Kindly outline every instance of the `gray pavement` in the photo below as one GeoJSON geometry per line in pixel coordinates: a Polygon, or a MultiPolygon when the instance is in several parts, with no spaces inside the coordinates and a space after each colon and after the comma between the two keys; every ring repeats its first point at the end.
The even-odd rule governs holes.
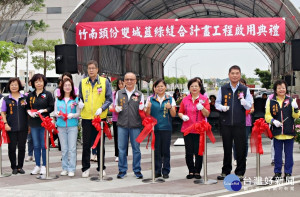
{"type": "MultiPolygon", "coordinates": [[[[279,185],[273,184],[269,186],[260,187],[243,183],[242,189],[238,192],[231,192],[226,190],[222,181],[218,181],[218,183],[213,185],[198,185],[193,183],[194,180],[188,180],[184,177],[189,173],[185,163],[184,152],[184,146],[171,146],[171,168],[170,178],[166,179],[164,183],[144,183],[140,180],[135,178],[132,169],[132,157],[131,148],[129,148],[128,165],[128,169],[127,176],[123,179],[117,179],[116,176],[118,172],[117,162],[115,162],[113,140],[110,141],[106,140],[106,172],[107,176],[113,177],[113,181],[94,182],[87,178],[81,178],[81,145],[78,145],[78,149],[76,173],[75,177],[60,177],[54,180],[39,180],[34,176],[29,174],[35,165],[35,162],[25,162],[24,167],[26,175],[14,175],[4,178],[0,178],[0,196],[7,196],[83,196],[87,197],[98,196],[150,196],[154,197],[159,196],[271,196],[273,197],[287,195],[290,197],[299,196],[300,186],[300,152],[299,145],[295,143],[294,150],[294,162],[293,175],[295,176],[294,185],[279,185]]],[[[215,134],[217,141],[215,144],[208,142],[208,179],[215,179],[220,174],[222,165],[223,153],[222,143],[219,135],[215,134]]],[[[270,139],[263,138],[264,155],[261,156],[261,175],[263,178],[273,176],[273,166],[270,165],[271,161],[270,150],[270,139]]],[[[142,172],[145,178],[151,178],[151,150],[145,148],[146,144],[144,141],[141,145],[142,159],[142,172]]],[[[61,170],[61,152],[56,148],[50,148],[50,175],[59,175],[61,170]]],[[[249,153],[247,161],[247,170],[245,176],[253,180],[256,175],[256,154],[249,153]]],[[[2,145],[3,153],[3,171],[7,173],[11,173],[6,144],[2,145]]],[[[90,176],[97,176],[96,166],[96,162],[92,162],[90,176]]],[[[172,135],[172,142],[182,135],[172,135]]]]}

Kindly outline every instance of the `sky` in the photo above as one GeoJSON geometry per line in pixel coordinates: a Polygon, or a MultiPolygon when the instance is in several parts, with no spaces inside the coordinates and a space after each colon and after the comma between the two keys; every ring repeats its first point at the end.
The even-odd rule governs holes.
{"type": "MultiPolygon", "coordinates": [[[[223,79],[228,77],[228,70],[230,66],[237,65],[241,67],[241,72],[247,76],[245,77],[252,77],[257,78],[258,76],[253,72],[257,68],[262,70],[266,70],[270,69],[270,61],[267,55],[261,50],[258,47],[255,43],[185,43],[177,46],[177,50],[172,52],[166,59],[164,63],[165,66],[164,71],[165,76],[175,77],[176,75],[175,63],[177,59],[177,77],[184,75],[189,79],[198,76],[202,78],[219,78],[223,79]]],[[[300,11],[300,0],[290,0],[300,11]]]]}

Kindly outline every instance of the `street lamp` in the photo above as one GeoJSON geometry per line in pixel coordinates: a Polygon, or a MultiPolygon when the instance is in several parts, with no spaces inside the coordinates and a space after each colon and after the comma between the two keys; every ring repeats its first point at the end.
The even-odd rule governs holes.
{"type": "Polygon", "coordinates": [[[192,77],[191,78],[191,73],[192,67],[193,67],[199,64],[199,62],[196,63],[190,66],[190,80],[192,77]]]}
{"type": "Polygon", "coordinates": [[[177,87],[177,61],[182,58],[187,57],[187,55],[183,56],[181,56],[176,59],[175,63],[175,67],[176,71],[175,69],[176,73],[176,80],[175,87],[177,87]]]}
{"type": "MultiPolygon", "coordinates": [[[[25,92],[28,92],[28,82],[29,76],[28,75],[29,71],[28,66],[28,59],[29,59],[28,55],[29,51],[29,48],[26,42],[27,48],[27,53],[26,68],[26,83],[25,92]]],[[[32,24],[28,27],[27,36],[27,42],[28,40],[28,39],[30,31],[33,26],[33,24],[32,24]]]]}

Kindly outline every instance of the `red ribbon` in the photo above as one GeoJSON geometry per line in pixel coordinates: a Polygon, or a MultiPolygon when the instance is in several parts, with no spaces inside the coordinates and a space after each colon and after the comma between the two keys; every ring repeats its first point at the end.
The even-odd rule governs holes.
{"type": "Polygon", "coordinates": [[[103,122],[104,126],[103,131],[104,133],[108,138],[110,141],[112,138],[111,132],[106,121],[101,121],[101,120],[100,116],[95,116],[93,120],[92,119],[92,124],[96,129],[98,132],[98,133],[95,140],[93,145],[92,148],[93,149],[95,149],[97,145],[98,144],[101,137],[101,122],[103,122]]]}
{"type": "Polygon", "coordinates": [[[201,120],[203,121],[195,123],[194,124],[190,126],[186,129],[184,131],[184,137],[193,131],[195,131],[200,134],[199,140],[199,144],[198,155],[202,156],[204,151],[205,146],[204,142],[205,138],[205,133],[209,138],[212,143],[215,143],[215,138],[211,130],[211,125],[207,122],[205,120],[201,120]]]}
{"type": "Polygon", "coordinates": [[[116,112],[115,108],[113,107],[108,110],[111,112],[116,112]]]}
{"type": "Polygon", "coordinates": [[[58,115],[61,116],[62,116],[63,120],[66,122],[66,126],[67,126],[68,114],[67,113],[63,113],[61,110],[58,115]]]}
{"type": "Polygon", "coordinates": [[[2,119],[2,116],[0,116],[0,148],[3,142],[4,143],[10,143],[10,141],[7,133],[5,129],[5,125],[2,119]]]}
{"type": "Polygon", "coordinates": [[[250,115],[251,110],[250,108],[250,110],[246,110],[246,117],[249,113],[250,115]]]}
{"type": "Polygon", "coordinates": [[[157,120],[154,117],[150,116],[146,117],[146,116],[143,110],[139,110],[139,112],[142,118],[143,119],[142,124],[144,127],[144,128],[136,139],[137,142],[140,143],[148,136],[148,139],[146,147],[148,150],[148,146],[150,139],[150,135],[152,135],[151,148],[153,151],[155,148],[155,136],[153,128],[157,124],[157,120]]]}
{"type": "MultiPolygon", "coordinates": [[[[56,147],[54,141],[53,137],[53,133],[56,134],[58,134],[58,130],[56,129],[55,125],[52,121],[52,118],[48,117],[50,116],[44,117],[41,115],[42,114],[36,111],[38,110],[33,109],[29,111],[33,112],[37,112],[37,114],[38,114],[42,121],[41,126],[45,128],[45,130],[48,130],[50,136],[50,140],[52,145],[52,147],[56,147]]],[[[46,140],[48,136],[46,135],[46,131],[44,134],[45,149],[47,149],[47,145],[46,140]]]]}
{"type": "Polygon", "coordinates": [[[264,118],[260,118],[255,121],[254,124],[251,135],[250,141],[251,151],[252,153],[256,153],[263,154],[262,140],[262,136],[261,135],[263,134],[268,137],[270,138],[274,137],[273,136],[270,129],[269,130],[269,125],[265,122],[264,118]]]}

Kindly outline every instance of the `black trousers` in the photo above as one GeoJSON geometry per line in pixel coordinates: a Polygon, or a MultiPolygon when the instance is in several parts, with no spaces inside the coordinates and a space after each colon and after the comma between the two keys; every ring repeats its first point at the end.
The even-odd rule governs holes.
{"type": "Polygon", "coordinates": [[[185,136],[184,135],[185,149],[185,157],[187,166],[189,170],[189,173],[198,173],[200,174],[202,168],[202,164],[203,156],[199,156],[198,154],[199,146],[199,138],[200,134],[193,134],[191,133],[185,136]],[[194,155],[195,157],[195,163],[194,160],[194,155]]]}
{"type": "MultiPolygon", "coordinates": [[[[92,124],[92,120],[90,120],[82,119],[82,133],[83,141],[82,160],[82,173],[90,168],[91,145],[92,144],[94,144],[94,142],[98,133],[98,132],[94,126],[92,124]]],[[[99,142],[96,147],[97,151],[98,164],[97,171],[101,170],[100,169],[100,140],[101,140],[100,138],[99,142]]],[[[104,164],[105,162],[105,147],[104,145],[103,154],[103,169],[105,169],[106,168],[104,164]]],[[[103,140],[105,146],[105,136],[103,139],[103,140]]]]}
{"type": "Polygon", "coordinates": [[[168,175],[170,172],[171,167],[170,166],[170,151],[171,137],[172,131],[170,130],[155,130],[155,173],[158,174],[168,175]]]}
{"type": "Polygon", "coordinates": [[[113,127],[114,141],[115,155],[115,157],[118,157],[119,153],[118,146],[118,129],[117,122],[115,121],[113,121],[113,127]]]}
{"type": "Polygon", "coordinates": [[[222,125],[222,135],[223,145],[224,155],[223,162],[222,173],[226,174],[226,175],[231,173],[232,167],[232,150],[233,140],[235,145],[236,150],[236,154],[237,166],[235,170],[235,174],[238,175],[244,175],[246,170],[246,158],[245,154],[246,150],[246,126],[234,126],[222,125]]]}
{"type": "Polygon", "coordinates": [[[25,155],[26,144],[28,132],[26,131],[12,131],[14,132],[9,131],[8,133],[7,131],[10,141],[10,142],[8,145],[8,153],[11,164],[11,168],[14,169],[22,169],[23,167],[25,155]],[[16,147],[18,147],[18,164],[16,164],[16,147]]]}

